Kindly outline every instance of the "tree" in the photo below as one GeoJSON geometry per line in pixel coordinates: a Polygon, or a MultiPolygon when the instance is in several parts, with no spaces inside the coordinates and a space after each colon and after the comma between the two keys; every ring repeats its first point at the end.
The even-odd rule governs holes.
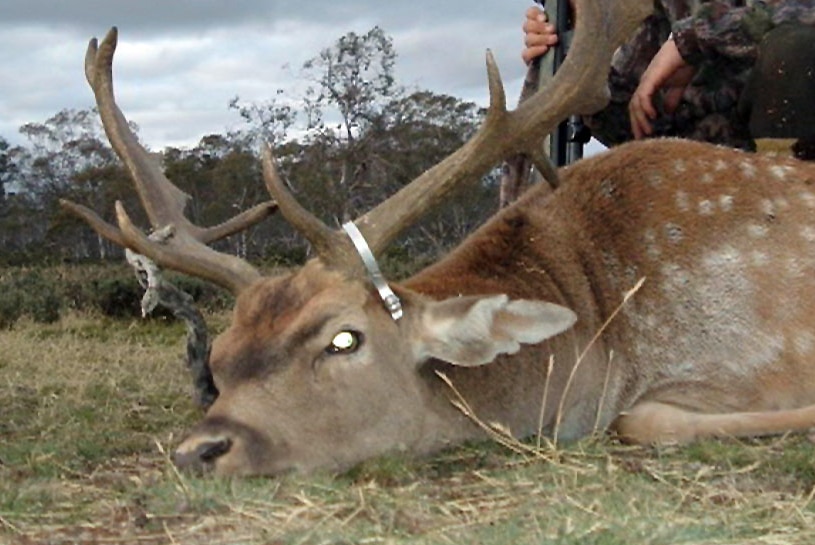
{"type": "Polygon", "coordinates": [[[18,228],[28,229],[29,246],[35,243],[39,251],[52,258],[81,259],[105,257],[113,248],[109,243],[87,229],[77,220],[63,211],[58,202],[61,197],[84,203],[111,219],[113,212],[113,201],[117,199],[132,201],[135,193],[131,188],[127,178],[114,153],[105,140],[96,110],[62,110],[42,123],[28,123],[19,130],[29,141],[29,147],[20,148],[15,158],[20,190],[31,207],[28,212],[32,216],[18,228]]]}
{"type": "MultiPolygon", "coordinates": [[[[246,128],[226,135],[207,135],[192,149],[169,148],[157,155],[169,179],[192,197],[187,215],[195,224],[213,225],[267,198],[257,154],[259,140],[273,142],[280,170],[302,204],[330,223],[339,224],[372,208],[463,144],[472,135],[484,115],[478,106],[449,96],[418,90],[408,93],[394,79],[395,52],[390,38],[377,26],[364,34],[348,33],[303,66],[311,85],[301,98],[306,116],[299,119],[292,105],[299,101],[278,91],[272,100],[258,104],[242,103],[237,96],[229,104],[246,122],[246,128]],[[298,139],[289,138],[289,132],[297,132],[298,139]]],[[[57,199],[66,198],[88,205],[109,221],[115,222],[113,201],[121,198],[135,223],[147,225],[128,175],[106,142],[95,110],[63,110],[42,123],[30,123],[21,128],[30,145],[12,149],[0,138],[0,204],[10,213],[0,226],[7,233],[0,240],[3,249],[14,248],[23,253],[36,249],[42,257],[78,259],[118,256],[121,252],[60,210],[57,199]],[[13,172],[14,199],[6,195],[13,172]]],[[[443,251],[484,220],[494,209],[495,183],[490,176],[446,200],[441,209],[417,224],[392,246],[391,252],[412,259],[443,251]]],[[[289,262],[303,258],[305,243],[281,218],[274,217],[248,231],[219,243],[220,249],[247,257],[272,257],[289,262]]]]}
{"type": "Polygon", "coordinates": [[[396,84],[393,73],[396,56],[391,39],[381,28],[375,27],[362,36],[353,32],[343,35],[331,48],[323,49],[318,56],[307,61],[302,67],[313,84],[307,90],[305,100],[311,145],[320,147],[332,188],[332,203],[326,210],[335,222],[340,223],[348,220],[359,212],[357,197],[377,182],[370,177],[373,156],[366,136],[382,118],[382,109],[403,92],[396,84]],[[336,125],[326,125],[328,119],[339,118],[336,125]]]}
{"type": "Polygon", "coordinates": [[[285,141],[289,130],[295,122],[296,115],[291,106],[286,104],[281,104],[278,99],[283,94],[283,90],[277,90],[275,99],[262,103],[247,103],[241,102],[239,97],[235,96],[229,103],[229,108],[237,111],[241,118],[249,125],[249,129],[242,130],[230,135],[230,139],[238,141],[252,149],[259,149],[261,145],[267,143],[274,145],[285,141]]]}
{"type": "Polygon", "coordinates": [[[318,56],[306,61],[302,66],[314,84],[306,91],[306,103],[310,129],[322,128],[326,109],[335,109],[340,115],[339,131],[343,132],[346,140],[352,142],[357,131],[363,130],[375,117],[382,105],[398,92],[393,73],[396,57],[391,38],[379,27],[375,27],[362,36],[351,32],[339,38],[332,48],[324,48],[318,56]]]}
{"type": "Polygon", "coordinates": [[[31,221],[31,214],[32,204],[28,198],[16,191],[11,190],[12,185],[16,185],[16,175],[17,171],[15,157],[21,149],[11,147],[7,140],[0,136],[0,257],[0,263],[8,264],[17,262],[27,245],[25,227],[27,223],[31,221]]]}
{"type": "MultiPolygon", "coordinates": [[[[388,189],[388,193],[393,193],[461,147],[476,131],[486,112],[475,104],[447,95],[418,90],[394,101],[385,108],[382,125],[388,129],[376,138],[380,152],[389,156],[387,177],[392,185],[388,189]]],[[[495,212],[494,200],[497,190],[497,170],[480,180],[473,180],[471,185],[459,189],[405,233],[395,243],[396,251],[404,251],[411,260],[425,260],[437,257],[456,244],[495,212]]]]}
{"type": "Polygon", "coordinates": [[[10,181],[12,173],[12,165],[9,150],[10,146],[7,140],[0,135],[0,212],[2,212],[6,194],[6,186],[10,181]]]}
{"type": "MultiPolygon", "coordinates": [[[[339,224],[367,211],[459,147],[474,133],[485,112],[475,105],[450,96],[419,90],[408,93],[394,80],[395,53],[391,40],[380,28],[376,27],[365,34],[348,33],[303,65],[304,72],[311,84],[304,97],[306,116],[300,140],[277,145],[276,153],[281,172],[289,180],[301,203],[329,223],[339,224]]],[[[445,213],[436,214],[409,231],[408,236],[394,244],[395,250],[417,255],[431,247],[436,253],[448,247],[494,212],[495,187],[489,176],[481,183],[454,196],[444,205],[445,213]]],[[[272,103],[250,107],[243,104],[244,119],[251,123],[261,124],[260,112],[264,112],[268,121],[284,111],[273,109],[270,104],[298,102],[296,98],[277,95],[272,103]]],[[[286,120],[293,121],[290,110],[286,110],[286,120]]]]}
{"type": "MultiPolygon", "coordinates": [[[[192,197],[187,212],[188,217],[197,225],[213,225],[229,219],[238,211],[247,209],[268,199],[261,175],[259,160],[254,150],[250,149],[245,139],[235,134],[226,136],[213,134],[203,137],[195,148],[188,150],[170,148],[164,151],[164,165],[167,178],[192,197]]],[[[219,249],[244,257],[262,253],[262,243],[256,241],[259,227],[255,226],[219,243],[219,249]]]]}

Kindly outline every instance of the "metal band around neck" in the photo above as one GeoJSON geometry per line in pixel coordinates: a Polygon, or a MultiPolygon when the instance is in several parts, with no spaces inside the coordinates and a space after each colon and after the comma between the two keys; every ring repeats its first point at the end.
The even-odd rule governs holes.
{"type": "Polygon", "coordinates": [[[364,237],[355,224],[350,221],[342,225],[343,230],[347,233],[354,245],[366,268],[372,281],[387,309],[395,321],[399,320],[403,314],[402,306],[400,300],[390,287],[382,274],[375,257],[369,247],[364,237]]]}

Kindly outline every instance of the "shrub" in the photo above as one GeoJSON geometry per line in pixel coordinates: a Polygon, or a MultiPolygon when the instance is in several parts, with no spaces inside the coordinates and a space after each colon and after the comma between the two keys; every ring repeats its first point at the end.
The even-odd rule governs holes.
{"type": "MultiPolygon", "coordinates": [[[[129,266],[118,264],[97,264],[65,265],[32,269],[18,267],[0,268],[0,328],[8,329],[24,315],[38,322],[49,323],[58,320],[61,312],[66,309],[84,312],[97,312],[107,317],[122,319],[141,318],[141,301],[144,291],[129,266]]],[[[166,273],[166,279],[173,284],[191,295],[200,310],[218,311],[230,308],[234,301],[229,293],[205,281],[178,274],[166,273]]],[[[171,313],[159,306],[149,317],[162,319],[172,317],[171,313]]]]}
{"type": "Polygon", "coordinates": [[[106,316],[116,318],[125,318],[142,316],[140,305],[143,294],[143,290],[134,276],[130,274],[129,278],[110,278],[92,282],[93,290],[94,306],[106,316]]]}
{"type": "Polygon", "coordinates": [[[0,288],[0,329],[8,329],[12,327],[17,320],[21,317],[22,313],[18,292],[10,290],[3,284],[0,288]]]}
{"type": "Polygon", "coordinates": [[[53,323],[59,319],[62,306],[62,300],[54,284],[45,278],[39,270],[20,270],[18,274],[6,274],[0,278],[0,327],[9,328],[24,314],[39,323],[53,323]]]}

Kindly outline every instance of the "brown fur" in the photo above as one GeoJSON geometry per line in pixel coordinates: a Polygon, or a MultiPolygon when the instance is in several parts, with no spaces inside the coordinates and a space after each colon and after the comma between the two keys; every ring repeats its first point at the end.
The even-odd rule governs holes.
{"type": "Polygon", "coordinates": [[[231,449],[209,464],[219,473],[262,473],[344,467],[395,448],[425,453],[482,433],[449,403],[450,391],[432,371],[445,372],[483,420],[501,423],[519,437],[536,433],[544,388],[549,387],[542,430],[569,440],[615,425],[626,437],[640,442],[686,440],[705,435],[772,433],[811,426],[815,400],[815,334],[811,325],[815,280],[815,165],[676,140],[629,144],[561,170],[562,187],[551,196],[534,188],[490,221],[444,259],[396,287],[405,304],[405,318],[394,323],[367,282],[349,280],[313,261],[284,279],[262,280],[239,298],[232,326],[215,343],[212,366],[221,394],[202,425],[179,447],[178,456],[187,462],[202,444],[228,438],[231,449]],[[570,330],[515,352],[507,337],[540,334],[511,305],[481,296],[507,294],[510,300],[546,301],[574,310],[578,321],[570,330]],[[459,354],[464,346],[480,352],[483,335],[503,352],[486,365],[447,361],[436,352],[459,354]],[[363,333],[360,350],[340,357],[325,355],[332,336],[345,329],[363,333]],[[646,282],[584,355],[567,392],[566,385],[580,355],[641,277],[646,282]],[[221,425],[214,433],[206,422],[238,421],[244,431],[233,435],[221,425]],[[269,446],[266,455],[245,439],[255,433],[269,446]],[[453,316],[467,326],[446,336],[453,316]],[[547,363],[552,356],[555,365],[547,386],[547,363]],[[469,338],[470,325],[488,333],[469,338]],[[478,310],[488,303],[495,313],[478,310]]]}

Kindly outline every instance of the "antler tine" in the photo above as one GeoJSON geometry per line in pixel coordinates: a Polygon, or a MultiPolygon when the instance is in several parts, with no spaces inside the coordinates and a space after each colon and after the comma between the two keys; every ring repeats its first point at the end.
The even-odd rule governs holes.
{"type": "Polygon", "coordinates": [[[85,60],[85,72],[87,81],[93,91],[106,134],[111,144],[131,174],[148,218],[155,229],[171,223],[194,233],[198,229],[182,215],[189,197],[166,179],[157,162],[140,144],[128,125],[127,121],[115,101],[113,89],[112,64],[118,38],[117,28],[113,27],[98,46],[95,38],[90,41],[85,60]]]}
{"type": "Polygon", "coordinates": [[[85,74],[95,97],[105,132],[112,146],[130,173],[140,199],[153,229],[169,229],[173,234],[162,241],[152,240],[139,231],[130,221],[121,204],[117,202],[117,215],[119,229],[107,223],[87,208],[67,201],[62,202],[63,206],[86,221],[99,234],[115,243],[138,251],[162,266],[209,280],[236,293],[240,291],[260,277],[260,273],[247,262],[234,256],[213,251],[206,244],[243,230],[257,223],[275,211],[277,205],[272,202],[262,203],[217,226],[205,228],[194,225],[183,214],[189,197],[165,177],[159,164],[139,142],[115,101],[113,89],[112,64],[117,42],[117,30],[114,26],[99,45],[95,38],[90,40],[85,59],[85,74]]]}
{"type": "Polygon", "coordinates": [[[551,84],[510,112],[506,111],[503,87],[491,53],[487,57],[488,76],[491,104],[487,117],[472,139],[447,158],[417,178],[394,195],[355,221],[374,252],[379,253],[403,230],[463,182],[476,180],[506,156],[521,151],[535,155],[533,149],[561,121],[570,115],[591,113],[603,107],[608,102],[607,74],[614,51],[653,9],[650,0],[576,0],[576,30],[569,54],[551,84]]]}
{"type": "Polygon", "coordinates": [[[439,202],[461,182],[478,178],[505,155],[505,147],[499,144],[510,136],[506,103],[506,97],[500,73],[492,53],[488,50],[486,60],[490,98],[490,104],[485,121],[473,137],[454,153],[421,175],[388,199],[355,221],[374,253],[379,253],[406,227],[413,223],[435,204],[439,202]]]}
{"type": "MultiPolygon", "coordinates": [[[[311,243],[320,259],[328,266],[345,272],[350,275],[364,275],[366,271],[349,238],[340,232],[329,227],[299,204],[280,178],[274,163],[270,147],[266,146],[263,155],[263,171],[268,191],[275,199],[286,220],[311,243]]],[[[488,81],[490,90],[490,104],[485,125],[501,124],[506,116],[506,98],[499,71],[492,55],[488,51],[487,60],[488,81]]],[[[417,183],[412,183],[416,194],[410,193],[410,186],[405,188],[409,194],[407,200],[417,204],[411,207],[413,214],[407,218],[406,224],[415,219],[424,211],[423,198],[427,194],[422,192],[417,183]]],[[[361,229],[365,228],[369,234],[373,231],[371,226],[375,224],[367,215],[356,222],[361,229]]],[[[477,147],[478,135],[484,132],[483,128],[465,147],[477,147]]],[[[437,166],[431,172],[448,164],[449,160],[437,166]]],[[[387,218],[390,213],[389,209],[380,215],[387,218]]],[[[384,236],[391,237],[396,235],[389,232],[384,236]]],[[[466,179],[470,172],[466,172],[462,175],[466,179]]],[[[454,184],[450,184],[446,189],[451,190],[454,184]]],[[[393,224],[383,223],[385,228],[393,224]]],[[[462,166],[466,167],[469,163],[465,161],[462,166]]],[[[382,205],[392,202],[391,198],[382,205]]],[[[371,246],[375,253],[378,248],[371,246]]]]}
{"type": "Polygon", "coordinates": [[[328,226],[298,203],[279,176],[270,146],[264,145],[262,165],[264,179],[269,192],[277,202],[280,212],[291,225],[310,242],[316,254],[328,266],[354,274],[364,272],[361,261],[357,257],[350,239],[328,226]]]}
{"type": "Polygon", "coordinates": [[[154,242],[133,224],[121,202],[117,200],[116,205],[117,220],[128,247],[165,267],[190,274],[221,286],[235,294],[239,293],[260,277],[259,272],[246,261],[218,252],[199,242],[188,237],[178,236],[174,233],[168,233],[173,238],[171,244],[162,244],[154,242]]]}

